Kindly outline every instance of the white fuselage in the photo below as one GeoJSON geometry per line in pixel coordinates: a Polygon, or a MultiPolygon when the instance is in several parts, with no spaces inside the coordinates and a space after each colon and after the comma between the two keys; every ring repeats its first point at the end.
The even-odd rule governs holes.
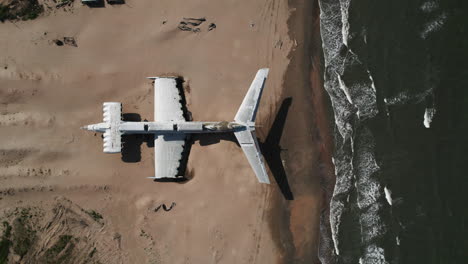
{"type": "MultiPolygon", "coordinates": [[[[246,130],[255,130],[255,123],[253,122],[246,124],[241,124],[234,122],[229,122],[225,121],[219,122],[188,122],[184,121],[164,122],[128,122],[122,121],[113,129],[116,129],[123,134],[163,134],[182,133],[186,134],[199,133],[213,133],[234,132],[246,130]]],[[[82,129],[103,133],[105,130],[110,128],[110,123],[99,123],[86,126],[82,129]]]]}

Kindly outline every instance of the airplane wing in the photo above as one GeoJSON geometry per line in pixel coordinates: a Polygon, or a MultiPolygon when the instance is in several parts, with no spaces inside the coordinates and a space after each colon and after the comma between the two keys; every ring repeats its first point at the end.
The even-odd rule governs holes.
{"type": "Polygon", "coordinates": [[[263,68],[258,71],[237,113],[234,120],[238,122],[255,122],[256,114],[259,105],[259,101],[262,93],[269,70],[268,68],[263,68]]]}
{"type": "Polygon", "coordinates": [[[259,182],[269,184],[270,182],[265,167],[262,156],[256,136],[255,131],[239,131],[234,133],[242,149],[257,177],[259,182]]]}
{"type": "Polygon", "coordinates": [[[181,99],[182,100],[179,91],[177,87],[176,80],[175,78],[161,78],[157,77],[159,78],[154,78],[154,121],[185,121],[183,114],[181,99]]]}
{"type": "Polygon", "coordinates": [[[179,175],[180,162],[181,162],[184,149],[186,136],[183,134],[161,134],[159,135],[155,135],[154,145],[155,153],[155,176],[150,178],[156,179],[171,178],[175,178],[182,177],[185,175],[179,175]]]}

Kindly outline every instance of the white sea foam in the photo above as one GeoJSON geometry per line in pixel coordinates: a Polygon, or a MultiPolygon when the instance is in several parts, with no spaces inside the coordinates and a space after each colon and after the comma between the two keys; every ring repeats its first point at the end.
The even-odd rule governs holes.
{"type": "MultiPolygon", "coordinates": [[[[355,32],[350,24],[350,0],[325,0],[319,2],[321,11],[320,18],[322,42],[324,53],[326,75],[325,88],[330,96],[334,112],[336,125],[338,129],[337,143],[340,147],[334,157],[335,172],[337,177],[332,199],[330,203],[330,224],[334,249],[335,253],[343,263],[354,263],[358,262],[354,253],[350,253],[348,241],[342,239],[345,232],[358,232],[362,238],[359,247],[363,249],[359,263],[386,263],[384,249],[374,243],[379,240],[387,233],[386,219],[380,216],[384,208],[382,186],[380,182],[379,166],[375,157],[375,143],[371,130],[358,125],[354,121],[357,114],[360,121],[374,117],[378,114],[376,88],[374,80],[366,66],[362,61],[358,52],[353,52],[347,47],[351,42],[353,36],[364,36],[364,43],[368,42],[365,35],[355,32]],[[360,226],[360,231],[347,229],[350,223],[360,226]],[[349,208],[357,206],[358,210],[352,212],[353,216],[349,216],[349,208]],[[356,190],[357,196],[351,195],[356,190]],[[357,216],[359,223],[355,222],[357,216]]],[[[323,263],[335,263],[331,260],[323,263]]]]}
{"type": "Polygon", "coordinates": [[[447,18],[447,14],[443,13],[437,17],[433,20],[425,24],[423,29],[420,34],[421,38],[426,39],[430,34],[440,30],[443,26],[447,18]]]}
{"type": "Polygon", "coordinates": [[[340,75],[337,72],[337,76],[339,83],[339,87],[344,93],[346,97],[350,104],[354,104],[353,103],[350,92],[348,88],[345,84],[340,75]]]}
{"type": "Polygon", "coordinates": [[[421,7],[420,7],[423,12],[428,13],[432,12],[438,9],[439,8],[439,4],[437,2],[433,1],[429,1],[421,5],[421,7]]]}
{"type": "Polygon", "coordinates": [[[433,89],[431,88],[418,93],[411,93],[407,91],[400,92],[400,93],[395,96],[388,98],[384,98],[384,101],[387,106],[392,106],[408,104],[408,103],[412,102],[416,104],[424,100],[428,95],[432,93],[433,89]]]}
{"type": "Polygon", "coordinates": [[[344,45],[347,46],[348,46],[349,31],[350,26],[349,21],[349,9],[350,1],[341,1],[341,12],[342,28],[341,33],[342,31],[342,40],[344,45]]]}
{"type": "Polygon", "coordinates": [[[364,256],[359,259],[359,263],[366,264],[384,264],[388,263],[385,259],[384,253],[384,249],[373,244],[365,248],[365,251],[363,255],[364,256]]]}
{"type": "Polygon", "coordinates": [[[423,123],[426,128],[430,128],[430,125],[434,116],[436,111],[435,108],[426,108],[425,111],[424,115],[424,119],[423,123]]]}
{"type": "Polygon", "coordinates": [[[367,70],[368,75],[371,82],[371,86],[374,91],[375,93],[376,91],[376,89],[374,81],[371,74],[369,70],[367,70]]]}
{"type": "Polygon", "coordinates": [[[392,194],[391,190],[390,190],[386,187],[384,187],[385,196],[387,201],[390,204],[388,205],[392,205],[393,201],[391,195],[392,194]]]}

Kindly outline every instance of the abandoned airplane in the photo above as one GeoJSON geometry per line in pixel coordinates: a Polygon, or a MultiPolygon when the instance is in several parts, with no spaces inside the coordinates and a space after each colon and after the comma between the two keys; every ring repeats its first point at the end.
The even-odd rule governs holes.
{"type": "Polygon", "coordinates": [[[122,104],[117,102],[103,102],[103,122],[82,127],[82,129],[103,133],[103,141],[104,153],[120,153],[122,148],[121,134],[154,134],[155,166],[155,176],[147,178],[159,180],[172,180],[183,179],[184,175],[178,175],[187,136],[194,133],[220,133],[233,132],[258,179],[262,183],[270,183],[265,167],[255,132],[255,120],[260,100],[269,69],[265,68],[258,71],[235,117],[233,122],[193,122],[185,119],[179,91],[175,77],[147,77],[154,80],[154,122],[123,122],[121,117],[122,109],[122,104]]]}

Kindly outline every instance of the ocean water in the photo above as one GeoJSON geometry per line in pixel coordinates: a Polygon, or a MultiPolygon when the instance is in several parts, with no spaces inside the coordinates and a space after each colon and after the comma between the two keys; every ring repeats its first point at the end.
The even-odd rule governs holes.
{"type": "Polygon", "coordinates": [[[322,263],[468,263],[468,210],[466,206],[468,199],[468,65],[468,2],[451,0],[442,1],[390,0],[320,0],[321,16],[321,29],[325,66],[325,88],[330,97],[334,113],[335,131],[335,144],[334,161],[337,180],[331,203],[330,223],[332,228],[332,254],[323,254],[322,263]]]}

